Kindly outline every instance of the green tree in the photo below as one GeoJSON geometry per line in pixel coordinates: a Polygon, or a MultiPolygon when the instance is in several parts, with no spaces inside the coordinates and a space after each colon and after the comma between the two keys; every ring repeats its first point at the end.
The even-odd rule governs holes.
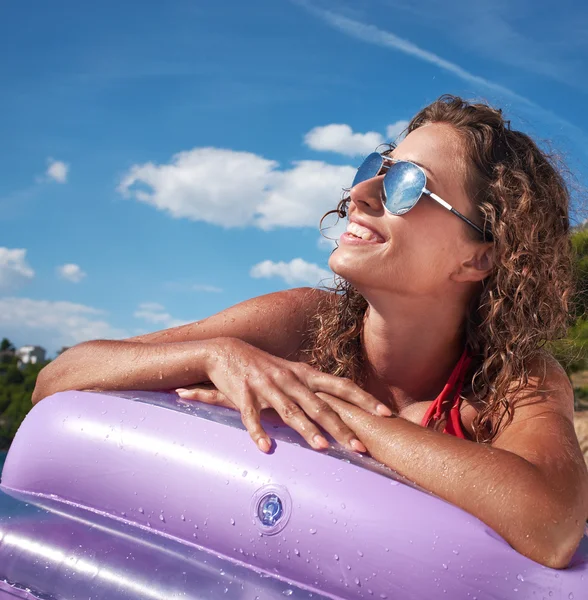
{"type": "Polygon", "coordinates": [[[2,358],[0,366],[0,450],[7,449],[20,425],[32,406],[31,397],[39,372],[49,361],[37,364],[29,364],[18,366],[18,358],[12,354],[14,347],[6,337],[0,343],[0,350],[2,358]]]}
{"type": "Polygon", "coordinates": [[[0,352],[6,352],[6,351],[10,352],[14,352],[15,348],[10,341],[6,338],[2,338],[0,342],[0,352]]]}
{"type": "Polygon", "coordinates": [[[575,262],[577,282],[576,309],[576,318],[585,319],[588,312],[588,226],[576,231],[572,236],[572,240],[575,256],[575,262]]]}

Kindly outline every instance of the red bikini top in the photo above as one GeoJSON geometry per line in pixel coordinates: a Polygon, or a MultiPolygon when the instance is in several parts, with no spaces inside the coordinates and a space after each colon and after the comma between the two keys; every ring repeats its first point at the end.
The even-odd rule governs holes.
{"type": "Polygon", "coordinates": [[[428,409],[421,424],[424,427],[428,427],[432,421],[437,421],[446,415],[446,421],[443,432],[459,438],[467,439],[460,420],[461,393],[466,373],[472,359],[465,350],[454,369],[447,383],[442,391],[428,409]]]}

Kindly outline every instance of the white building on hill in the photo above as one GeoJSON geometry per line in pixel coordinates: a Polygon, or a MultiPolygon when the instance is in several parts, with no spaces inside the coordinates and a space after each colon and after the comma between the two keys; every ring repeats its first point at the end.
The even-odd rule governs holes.
{"type": "Polygon", "coordinates": [[[19,348],[15,353],[19,360],[19,366],[27,364],[36,364],[42,362],[46,360],[46,350],[39,346],[34,346],[30,345],[28,346],[24,346],[19,348]]]}

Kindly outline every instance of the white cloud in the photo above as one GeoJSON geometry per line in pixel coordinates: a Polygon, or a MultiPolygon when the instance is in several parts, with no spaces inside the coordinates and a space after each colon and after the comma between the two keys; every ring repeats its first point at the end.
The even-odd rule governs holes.
{"type": "Polygon", "coordinates": [[[393,142],[398,139],[408,126],[410,121],[404,120],[400,120],[390,125],[389,124],[386,130],[386,137],[387,141],[393,142]]]}
{"type": "Polygon", "coordinates": [[[69,263],[59,266],[57,269],[58,273],[61,278],[65,279],[74,283],[78,283],[88,275],[76,264],[69,263]]]}
{"type": "Polygon", "coordinates": [[[26,263],[26,249],[11,249],[4,247],[0,247],[0,290],[4,291],[16,289],[34,277],[34,270],[26,263]]]}
{"type": "Polygon", "coordinates": [[[66,183],[69,170],[69,164],[49,158],[48,161],[49,165],[47,169],[46,174],[49,178],[59,183],[66,183]]]}
{"type": "Polygon", "coordinates": [[[280,277],[290,285],[299,284],[306,284],[315,285],[326,279],[333,279],[333,273],[322,268],[315,264],[307,262],[300,258],[296,258],[287,263],[282,261],[278,262],[274,262],[270,260],[263,261],[253,266],[250,271],[250,276],[254,278],[267,278],[280,277]]]}
{"type": "Polygon", "coordinates": [[[144,320],[150,323],[155,324],[162,328],[167,328],[182,325],[190,321],[176,319],[166,312],[164,306],[158,303],[150,302],[140,303],[138,309],[134,313],[133,317],[144,320]]]}
{"type": "Polygon", "coordinates": [[[160,165],[151,163],[133,166],[123,178],[118,188],[123,195],[152,205],[176,217],[211,223],[225,227],[254,226],[264,229],[279,227],[317,227],[321,217],[326,211],[335,208],[341,196],[342,188],[351,184],[355,171],[352,167],[331,165],[320,161],[304,161],[296,163],[288,170],[278,170],[278,163],[251,153],[214,148],[197,148],[174,155],[169,163],[160,165]]]}
{"type": "Polygon", "coordinates": [[[133,166],[123,178],[118,189],[124,195],[152,205],[171,214],[175,218],[186,218],[196,221],[202,221],[228,227],[244,226],[252,223],[258,205],[272,179],[277,163],[251,153],[214,148],[197,148],[174,155],[170,163],[159,165],[151,163],[133,166]]]}
{"type": "Polygon", "coordinates": [[[125,330],[114,327],[105,320],[106,312],[89,306],[63,301],[47,301],[24,298],[5,297],[0,299],[0,325],[4,335],[18,344],[38,344],[52,352],[63,346],[69,346],[92,339],[119,339],[129,336],[125,330]]]}
{"type": "Polygon", "coordinates": [[[354,133],[351,127],[346,124],[328,124],[330,125],[316,127],[307,133],[304,138],[306,145],[315,150],[335,152],[350,156],[364,155],[373,152],[377,147],[385,142],[383,136],[379,133],[375,132],[359,133],[354,133]]]}
{"type": "Polygon", "coordinates": [[[288,227],[318,227],[321,218],[326,212],[335,208],[341,198],[343,186],[351,186],[356,169],[348,166],[336,166],[318,161],[301,161],[296,163],[292,169],[283,172],[275,179],[273,187],[265,196],[262,203],[258,206],[258,217],[255,224],[263,229],[270,229],[277,226],[288,227]]]}

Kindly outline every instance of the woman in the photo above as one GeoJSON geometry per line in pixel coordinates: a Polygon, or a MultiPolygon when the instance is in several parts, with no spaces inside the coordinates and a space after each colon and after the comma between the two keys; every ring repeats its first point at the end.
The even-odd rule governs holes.
{"type": "Polygon", "coordinates": [[[338,207],[339,215],[349,215],[349,228],[330,258],[330,267],[342,279],[336,291],[296,289],[252,299],[199,322],[121,341],[91,341],[71,348],[42,371],[32,401],[66,389],[176,389],[182,397],[236,408],[259,449],[268,453],[271,442],[260,421],[260,410],[271,407],[316,450],[329,446],[320,428],[355,451],[366,452],[411,480],[483,520],[523,554],[550,567],[565,568],[580,541],[588,511],[588,474],[573,429],[573,391],[564,370],[541,346],[566,332],[573,289],[567,187],[547,156],[525,134],[512,130],[498,110],[446,95],[418,113],[410,123],[406,139],[383,155],[371,155],[359,170],[349,195],[338,207]]]}

